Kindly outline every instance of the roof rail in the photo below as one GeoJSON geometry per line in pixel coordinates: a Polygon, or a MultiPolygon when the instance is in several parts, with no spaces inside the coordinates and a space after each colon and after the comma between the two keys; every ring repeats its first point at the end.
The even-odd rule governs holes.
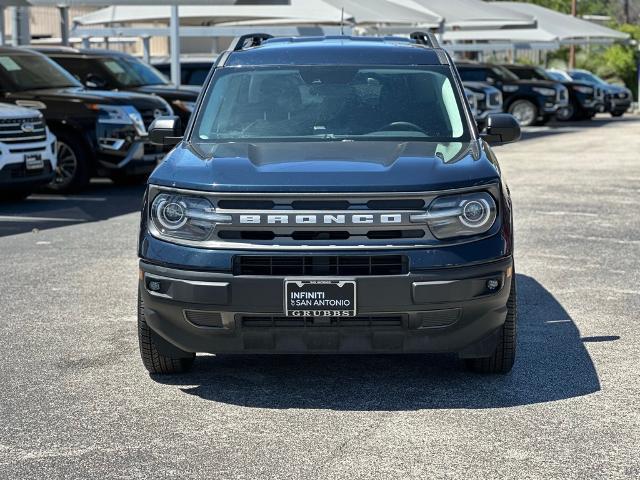
{"type": "Polygon", "coordinates": [[[433,33],[421,31],[416,31],[411,33],[410,34],[410,38],[418,44],[427,46],[433,48],[441,48],[437,38],[433,33]]]}
{"type": "Polygon", "coordinates": [[[253,47],[261,45],[263,41],[274,37],[272,35],[264,33],[253,33],[244,35],[234,38],[229,47],[229,51],[239,51],[245,48],[253,47]]]}

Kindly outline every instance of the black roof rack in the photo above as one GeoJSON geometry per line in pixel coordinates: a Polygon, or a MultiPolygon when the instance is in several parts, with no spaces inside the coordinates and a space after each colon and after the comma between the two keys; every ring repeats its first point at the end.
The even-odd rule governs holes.
{"type": "Polygon", "coordinates": [[[440,48],[439,42],[434,34],[429,32],[419,31],[414,32],[410,33],[410,38],[418,44],[427,46],[433,48],[440,48]]]}
{"type": "Polygon", "coordinates": [[[274,37],[272,35],[264,33],[253,33],[244,35],[234,38],[230,45],[228,50],[233,51],[239,51],[245,48],[254,47],[261,45],[263,41],[274,37]]]}

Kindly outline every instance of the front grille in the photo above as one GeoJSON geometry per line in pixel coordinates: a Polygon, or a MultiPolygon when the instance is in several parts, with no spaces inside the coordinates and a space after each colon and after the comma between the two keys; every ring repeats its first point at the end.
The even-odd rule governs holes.
{"type": "Polygon", "coordinates": [[[435,240],[424,222],[413,222],[410,217],[423,214],[434,196],[411,195],[401,196],[388,195],[364,196],[342,195],[338,196],[308,195],[297,197],[276,194],[271,196],[229,195],[217,199],[215,206],[218,213],[230,216],[232,220],[228,223],[219,223],[210,240],[228,244],[276,247],[298,246],[327,247],[334,248],[345,245],[370,245],[411,244],[418,239],[430,244],[435,240]],[[253,221],[242,221],[249,216],[253,221]]]}
{"type": "Polygon", "coordinates": [[[155,119],[159,116],[164,116],[169,115],[169,111],[165,109],[156,108],[158,109],[145,109],[139,110],[145,126],[147,129],[155,119]]]}
{"type": "Polygon", "coordinates": [[[285,255],[277,256],[239,255],[234,258],[234,275],[274,276],[375,276],[402,275],[409,272],[408,258],[403,255],[381,255],[367,256],[363,255],[341,256],[327,256],[323,255],[313,256],[291,256],[285,255]]]}
{"type": "Polygon", "coordinates": [[[350,327],[368,328],[385,327],[402,327],[404,317],[401,315],[340,317],[301,317],[244,315],[240,317],[240,322],[243,328],[273,328],[280,327],[303,328],[341,327],[345,328],[350,327]]]}
{"type": "Polygon", "coordinates": [[[490,93],[486,98],[486,103],[487,109],[491,109],[501,107],[503,102],[502,103],[502,98],[501,94],[498,90],[497,92],[490,93]]]}
{"type": "Polygon", "coordinates": [[[46,128],[43,119],[39,117],[12,119],[0,119],[0,142],[8,144],[35,142],[41,142],[46,140],[46,128]]]}
{"type": "Polygon", "coordinates": [[[564,103],[568,102],[568,90],[564,87],[560,87],[557,93],[557,101],[560,103],[564,103]]]}

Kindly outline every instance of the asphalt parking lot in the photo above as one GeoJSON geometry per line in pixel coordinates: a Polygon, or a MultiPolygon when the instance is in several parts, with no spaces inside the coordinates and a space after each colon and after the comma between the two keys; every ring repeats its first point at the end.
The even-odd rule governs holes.
{"type": "Polygon", "coordinates": [[[0,392],[0,478],[400,478],[640,478],[640,327],[640,117],[628,117],[614,121],[602,116],[589,123],[529,130],[522,142],[497,148],[515,203],[519,315],[518,361],[511,375],[484,377],[464,372],[453,356],[285,357],[198,357],[192,374],[151,379],[140,363],[136,333],[136,237],[142,188],[117,188],[106,182],[94,184],[85,194],[67,197],[35,195],[23,203],[0,205],[0,392]]]}

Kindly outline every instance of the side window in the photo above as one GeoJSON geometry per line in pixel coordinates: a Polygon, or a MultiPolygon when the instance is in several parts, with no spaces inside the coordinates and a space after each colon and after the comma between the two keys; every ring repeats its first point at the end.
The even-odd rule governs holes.
{"type": "MultiPolygon", "coordinates": [[[[85,59],[61,57],[52,59],[61,66],[82,83],[84,84],[90,74],[98,75],[104,77],[99,69],[94,62],[85,59]]],[[[104,78],[105,81],[109,79],[104,78]]]]}
{"type": "Polygon", "coordinates": [[[463,81],[471,81],[486,82],[489,77],[487,70],[482,68],[465,67],[458,70],[463,81]]]}
{"type": "Polygon", "coordinates": [[[209,72],[209,69],[200,67],[201,68],[195,68],[189,71],[186,79],[185,80],[185,84],[199,86],[203,85],[209,72]]]}

